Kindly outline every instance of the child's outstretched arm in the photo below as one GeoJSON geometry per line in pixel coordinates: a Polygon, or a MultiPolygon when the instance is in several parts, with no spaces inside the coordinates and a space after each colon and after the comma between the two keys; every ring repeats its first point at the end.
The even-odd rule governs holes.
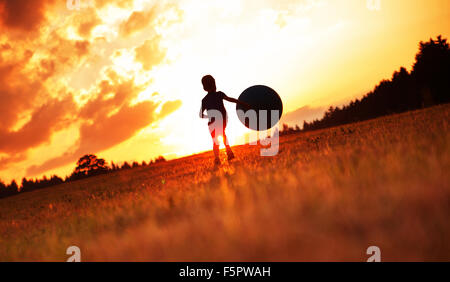
{"type": "Polygon", "coordinates": [[[224,100],[234,103],[241,105],[246,108],[249,109],[251,109],[252,108],[250,104],[247,103],[234,98],[229,97],[224,94],[224,100]]]}

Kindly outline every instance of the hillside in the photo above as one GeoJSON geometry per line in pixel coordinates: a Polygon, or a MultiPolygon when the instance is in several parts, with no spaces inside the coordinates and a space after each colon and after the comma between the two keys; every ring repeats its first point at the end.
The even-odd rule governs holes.
{"type": "Polygon", "coordinates": [[[449,128],[450,104],[429,108],[321,130],[293,134],[281,137],[279,155],[267,158],[259,157],[259,147],[246,145],[234,147],[237,159],[218,168],[214,167],[211,152],[196,155],[143,167],[98,176],[0,199],[0,261],[48,260],[65,261],[67,246],[80,246],[82,261],[101,260],[119,261],[126,260],[172,261],[177,260],[251,261],[280,260],[343,260],[366,261],[366,247],[373,245],[380,246],[383,260],[450,260],[450,253],[448,216],[450,212],[450,133],[449,128]]]}

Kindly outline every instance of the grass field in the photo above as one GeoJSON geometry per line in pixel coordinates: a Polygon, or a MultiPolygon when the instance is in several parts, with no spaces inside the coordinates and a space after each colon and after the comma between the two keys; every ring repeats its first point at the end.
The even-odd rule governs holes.
{"type": "Polygon", "coordinates": [[[314,132],[296,134],[280,137],[280,153],[274,157],[259,157],[259,147],[246,145],[233,147],[238,159],[214,169],[212,152],[205,153],[150,166],[113,173],[0,199],[0,261],[66,261],[66,248],[72,245],[80,247],[82,261],[224,261],[349,261],[367,261],[366,249],[372,245],[380,247],[382,261],[414,260],[429,261],[450,260],[450,129],[450,104],[314,132]]]}

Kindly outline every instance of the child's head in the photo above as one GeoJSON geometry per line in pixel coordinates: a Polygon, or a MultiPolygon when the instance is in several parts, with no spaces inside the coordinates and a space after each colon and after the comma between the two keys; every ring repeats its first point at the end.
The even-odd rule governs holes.
{"type": "Polygon", "coordinates": [[[216,87],[215,80],[211,75],[206,75],[201,79],[203,86],[204,90],[208,92],[214,92],[216,91],[216,87]]]}

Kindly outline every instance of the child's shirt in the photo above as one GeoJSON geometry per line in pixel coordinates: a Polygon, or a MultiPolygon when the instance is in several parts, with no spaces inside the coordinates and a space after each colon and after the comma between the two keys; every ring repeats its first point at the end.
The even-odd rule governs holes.
{"type": "MultiPolygon", "coordinates": [[[[202,100],[201,113],[205,110],[208,112],[210,110],[214,110],[219,111],[222,115],[222,119],[225,120],[227,119],[227,115],[226,110],[224,106],[223,100],[226,96],[223,92],[219,91],[217,92],[209,92],[202,100]]],[[[209,120],[208,124],[210,124],[214,122],[214,118],[209,118],[209,120]]]]}

